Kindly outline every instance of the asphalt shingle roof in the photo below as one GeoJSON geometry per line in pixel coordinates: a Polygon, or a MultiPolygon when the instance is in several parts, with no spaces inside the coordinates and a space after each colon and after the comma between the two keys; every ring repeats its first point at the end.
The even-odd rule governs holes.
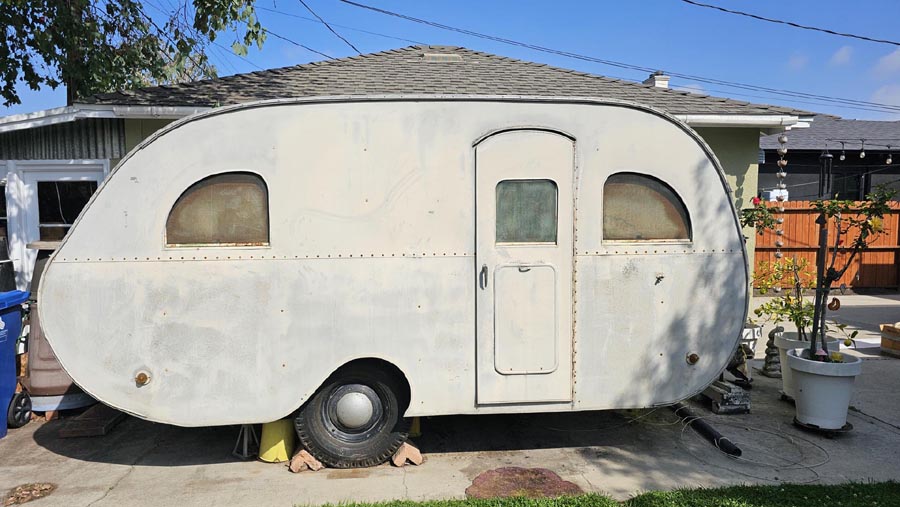
{"type": "MultiPolygon", "coordinates": [[[[878,121],[839,119],[825,116],[817,116],[808,128],[793,129],[786,133],[788,139],[787,148],[795,150],[822,150],[827,147],[832,150],[841,148],[841,140],[847,150],[859,150],[862,144],[861,140],[865,138],[867,151],[887,151],[887,145],[900,150],[900,121],[878,121]]],[[[760,148],[766,150],[773,150],[778,148],[778,134],[761,137],[760,142],[760,148]]]]}
{"type": "Polygon", "coordinates": [[[82,102],[97,104],[164,106],[205,106],[226,105],[266,99],[334,95],[397,94],[461,94],[590,97],[626,100],[657,107],[674,114],[793,115],[811,116],[811,113],[786,107],[758,104],[667,89],[520,60],[453,46],[411,46],[376,53],[174,85],[145,88],[93,96],[82,102]],[[427,54],[459,55],[439,59],[452,61],[430,61],[423,56],[427,54]]]}

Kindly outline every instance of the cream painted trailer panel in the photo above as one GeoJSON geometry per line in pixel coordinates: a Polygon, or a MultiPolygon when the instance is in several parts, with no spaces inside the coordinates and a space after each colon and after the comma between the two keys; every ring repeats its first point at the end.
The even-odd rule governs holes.
{"type": "MultiPolygon", "coordinates": [[[[187,426],[267,422],[293,414],[339,367],[358,358],[377,358],[398,368],[410,390],[407,416],[494,412],[526,412],[644,407],[674,401],[697,393],[721,372],[738,340],[746,312],[748,279],[743,241],[731,197],[714,156],[692,129],[662,113],[635,105],[588,100],[476,97],[385,97],[274,101],[219,109],[177,122],[139,146],[115,169],[90,202],[47,267],[40,290],[42,324],[61,362],[78,384],[103,402],[149,420],[187,426]],[[240,245],[175,246],[167,244],[166,223],[173,206],[194,183],[222,173],[256,174],[265,183],[269,241],[240,245]],[[613,195],[610,176],[623,174],[654,181],[686,209],[687,238],[614,240],[604,237],[604,199],[613,195]],[[524,220],[506,219],[506,231],[530,227],[522,242],[497,237],[498,207],[524,220]],[[556,203],[555,236],[538,226],[551,208],[530,209],[528,196],[556,203]],[[685,361],[690,352],[701,356],[694,366],[685,361]],[[134,379],[142,372],[150,378],[144,385],[134,379]]],[[[655,210],[659,203],[649,200],[634,207],[635,218],[655,210]]]]}

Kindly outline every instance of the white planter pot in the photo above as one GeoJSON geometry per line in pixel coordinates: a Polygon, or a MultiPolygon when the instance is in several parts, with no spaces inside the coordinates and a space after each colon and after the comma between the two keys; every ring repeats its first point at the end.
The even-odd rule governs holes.
{"type": "Polygon", "coordinates": [[[861,373],[862,361],[857,357],[844,354],[844,363],[832,363],[809,360],[802,356],[808,356],[808,349],[795,349],[788,352],[788,368],[793,371],[796,392],[795,401],[797,419],[800,423],[830,430],[840,430],[845,426],[855,378],[861,373]]]}
{"type": "MultiPolygon", "coordinates": [[[[805,348],[809,348],[809,342],[804,340],[800,340],[797,332],[789,332],[785,331],[780,335],[776,334],[774,342],[779,352],[780,362],[782,366],[781,370],[782,376],[782,392],[790,398],[795,399],[795,385],[792,372],[788,366],[787,351],[794,349],[805,348]]],[[[829,352],[839,351],[840,340],[832,338],[828,338],[827,343],[829,352]]]]}

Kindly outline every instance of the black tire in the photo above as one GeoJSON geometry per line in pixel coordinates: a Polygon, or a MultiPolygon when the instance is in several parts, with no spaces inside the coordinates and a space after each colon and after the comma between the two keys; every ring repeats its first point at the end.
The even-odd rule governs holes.
{"type": "Polygon", "coordinates": [[[325,383],[299,411],[295,419],[295,428],[300,441],[312,455],[327,466],[335,468],[354,468],[376,466],[388,460],[407,439],[410,421],[401,416],[409,403],[407,391],[404,386],[394,375],[377,367],[364,365],[350,365],[333,374],[325,383]],[[350,429],[343,426],[336,415],[336,398],[350,392],[364,394],[372,402],[373,412],[369,420],[360,428],[350,429]]]}
{"type": "Polygon", "coordinates": [[[10,428],[20,428],[30,422],[32,413],[32,405],[30,397],[26,392],[19,392],[14,394],[7,412],[7,426],[10,428]]]}

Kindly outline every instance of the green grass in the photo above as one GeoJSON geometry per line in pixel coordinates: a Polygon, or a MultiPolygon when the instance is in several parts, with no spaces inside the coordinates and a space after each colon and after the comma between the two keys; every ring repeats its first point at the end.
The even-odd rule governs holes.
{"type": "Polygon", "coordinates": [[[548,499],[516,497],[512,498],[483,500],[473,499],[416,502],[410,501],[397,501],[381,503],[341,503],[341,507],[584,507],[804,507],[900,507],[900,482],[883,482],[879,483],[855,483],[836,485],[738,486],[708,489],[704,488],[645,493],[620,503],[605,496],[593,494],[548,499]]]}
{"type": "Polygon", "coordinates": [[[624,503],[628,507],[817,507],[891,507],[900,506],[900,482],[884,482],[882,483],[856,483],[837,485],[792,485],[770,486],[738,486],[709,489],[689,489],[666,492],[653,492],[642,494],[624,503]]]}

